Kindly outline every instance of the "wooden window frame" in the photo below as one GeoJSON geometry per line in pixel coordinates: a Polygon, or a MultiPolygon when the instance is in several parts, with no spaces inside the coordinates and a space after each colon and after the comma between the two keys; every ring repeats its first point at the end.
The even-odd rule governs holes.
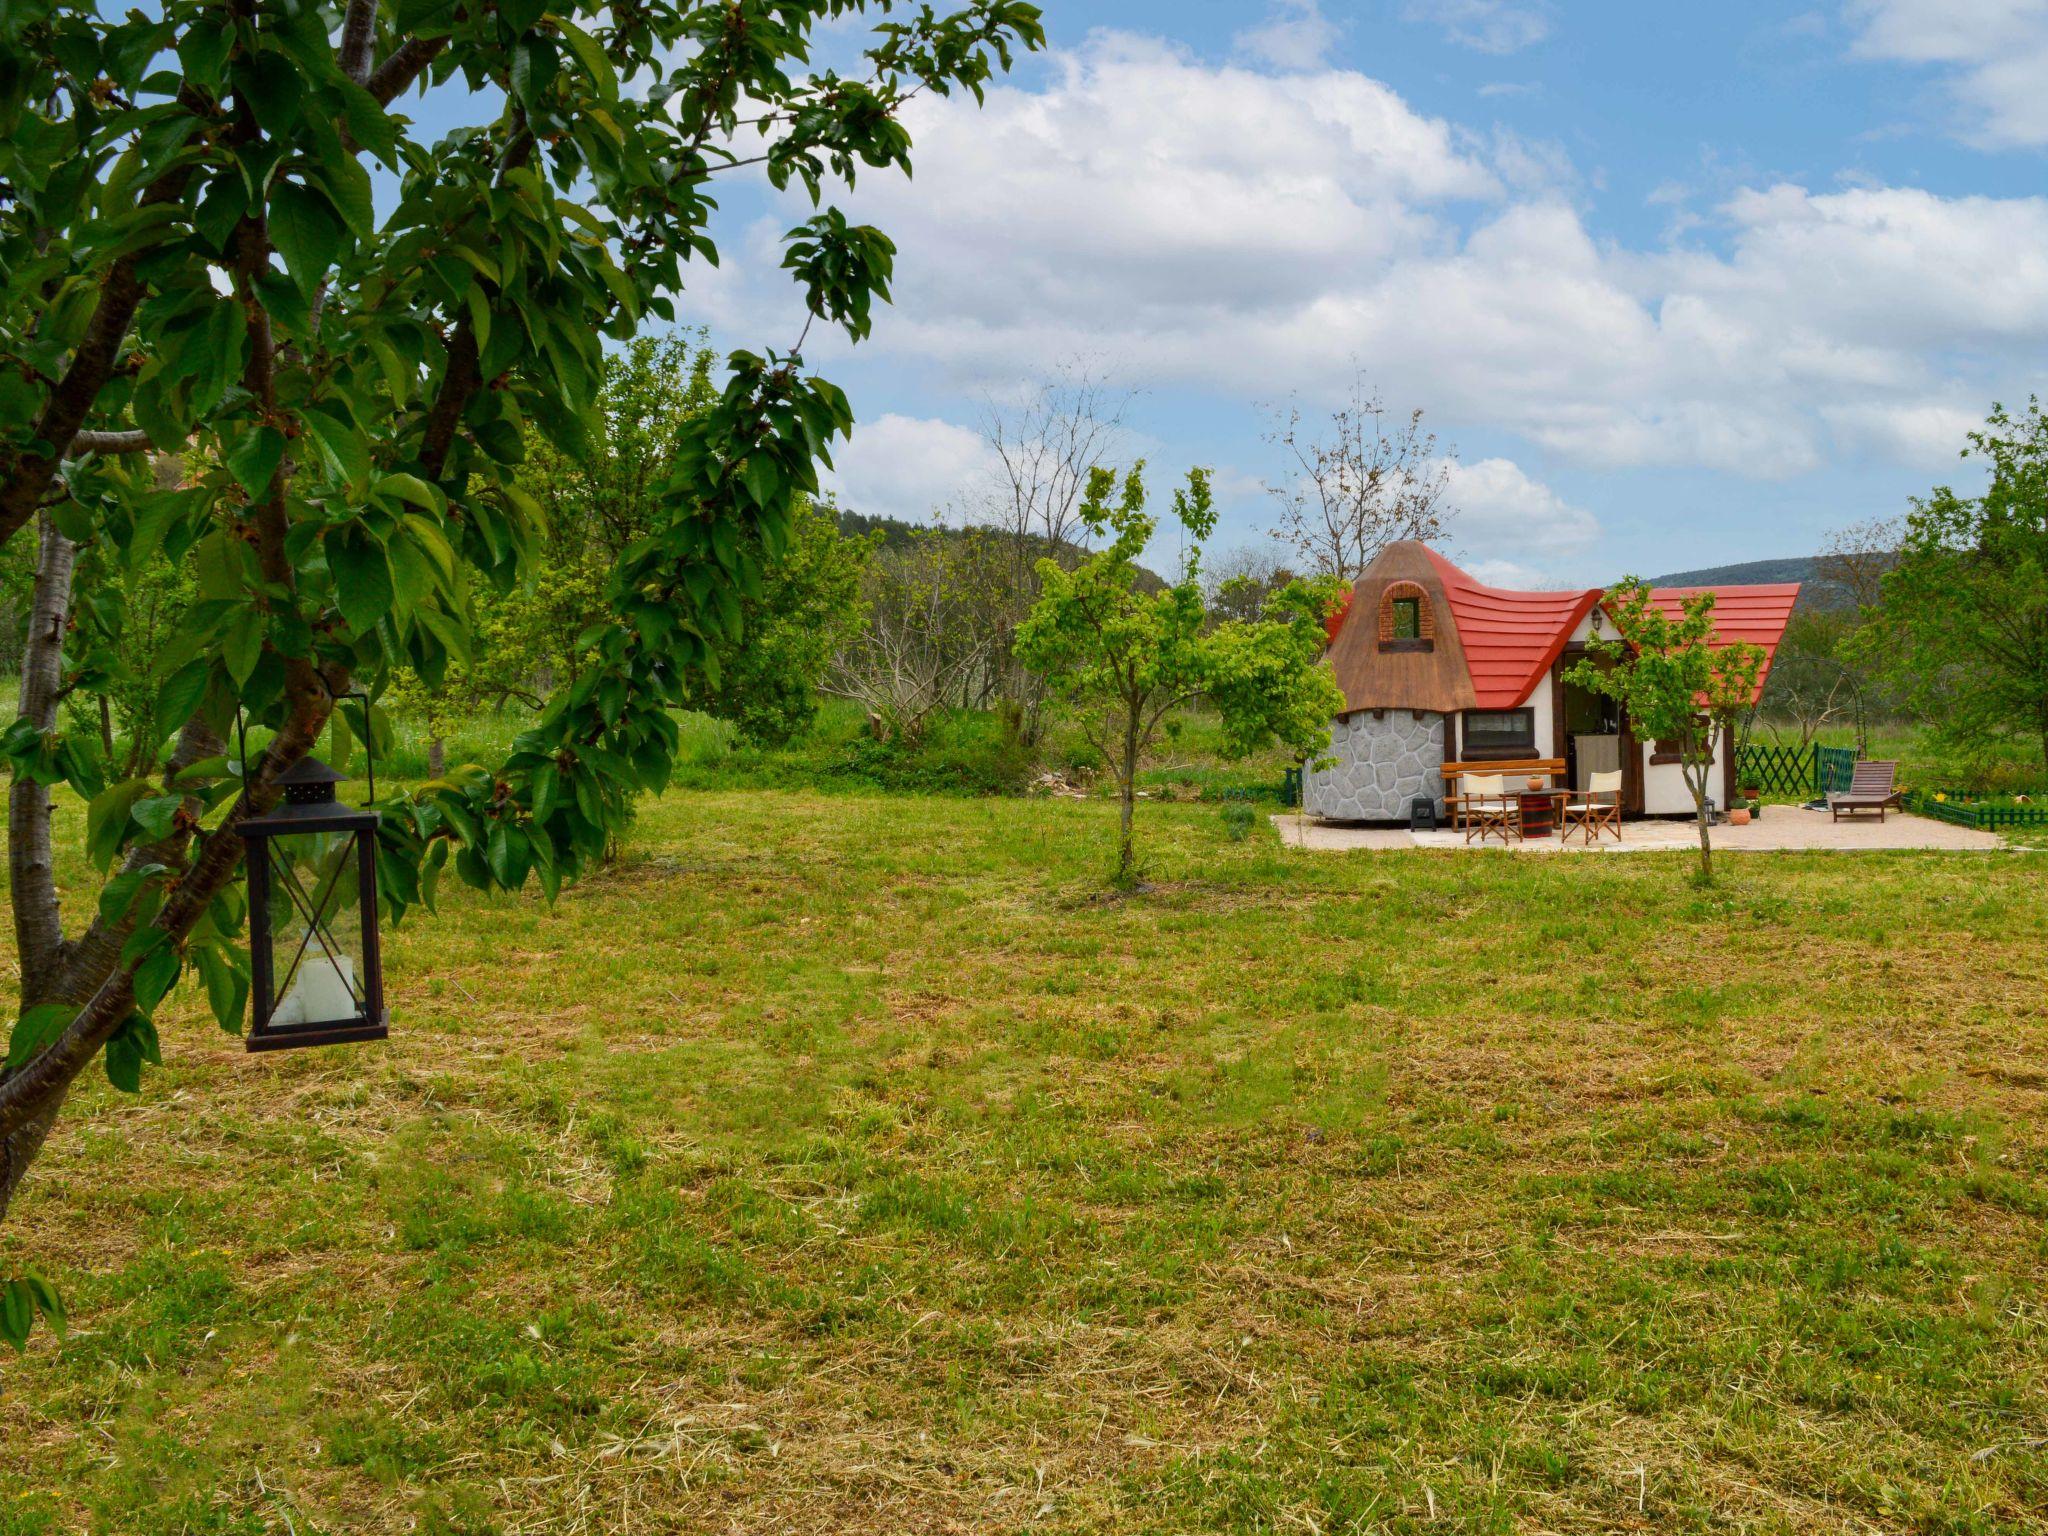
{"type": "Polygon", "coordinates": [[[1460,724],[1463,759],[1469,761],[1505,761],[1530,759],[1536,756],[1535,710],[1531,705],[1504,709],[1471,710],[1463,712],[1460,724]],[[1475,715],[1499,716],[1518,715],[1524,722],[1525,730],[1515,743],[1507,745],[1492,745],[1474,742],[1472,720],[1475,715]]]}

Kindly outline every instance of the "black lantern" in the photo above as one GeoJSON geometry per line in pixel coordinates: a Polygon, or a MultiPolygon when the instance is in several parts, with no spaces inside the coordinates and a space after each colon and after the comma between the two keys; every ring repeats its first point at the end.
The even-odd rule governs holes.
{"type": "Polygon", "coordinates": [[[306,757],[280,777],[284,800],[270,814],[243,820],[236,829],[246,841],[252,971],[252,1025],[245,1044],[252,1052],[387,1038],[377,920],[376,838],[381,819],[375,811],[340,805],[335,794],[343,776],[316,758],[306,757]]]}

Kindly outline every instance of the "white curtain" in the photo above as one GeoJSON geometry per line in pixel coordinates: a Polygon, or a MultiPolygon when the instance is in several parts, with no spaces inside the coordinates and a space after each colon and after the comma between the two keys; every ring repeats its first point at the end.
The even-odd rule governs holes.
{"type": "Polygon", "coordinates": [[[1582,734],[1574,737],[1575,759],[1575,788],[1582,792],[1588,790],[1592,773],[1617,771],[1622,767],[1619,735],[1604,735],[1582,734]]]}

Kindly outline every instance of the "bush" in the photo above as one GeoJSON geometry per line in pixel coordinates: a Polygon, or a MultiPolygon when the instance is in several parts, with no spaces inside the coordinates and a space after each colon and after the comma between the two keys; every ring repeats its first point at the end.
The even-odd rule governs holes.
{"type": "Polygon", "coordinates": [[[1225,805],[1220,816],[1228,838],[1234,842],[1241,842],[1247,839],[1257,822],[1258,814],[1251,804],[1241,801],[1233,801],[1225,805]]]}

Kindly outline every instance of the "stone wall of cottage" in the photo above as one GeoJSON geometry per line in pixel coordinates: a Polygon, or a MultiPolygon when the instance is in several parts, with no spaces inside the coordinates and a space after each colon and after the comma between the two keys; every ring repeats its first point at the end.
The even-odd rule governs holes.
{"type": "Polygon", "coordinates": [[[1422,797],[1441,802],[1444,755],[1444,716],[1432,713],[1393,708],[1382,712],[1358,711],[1333,722],[1331,747],[1327,755],[1335,760],[1333,767],[1308,770],[1305,781],[1305,804],[1309,814],[1338,821],[1408,821],[1411,800],[1422,797]]]}

